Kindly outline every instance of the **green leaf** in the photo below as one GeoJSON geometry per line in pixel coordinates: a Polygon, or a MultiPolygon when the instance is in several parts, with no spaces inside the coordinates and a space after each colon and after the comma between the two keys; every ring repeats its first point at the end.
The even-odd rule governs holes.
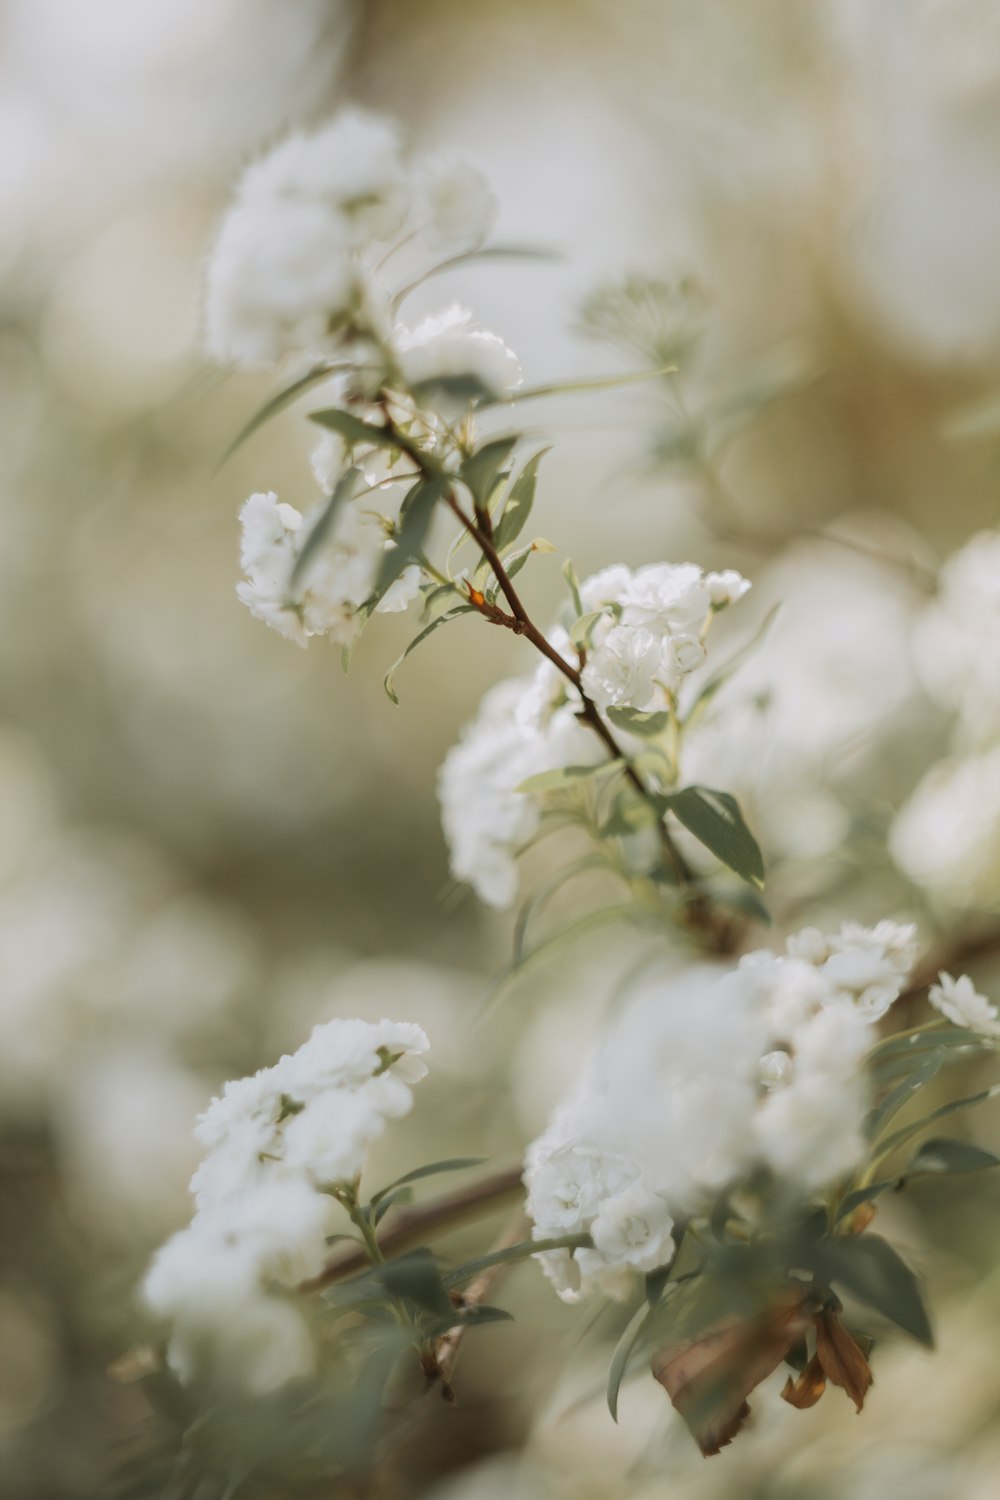
{"type": "Polygon", "coordinates": [[[547,447],[538,451],[526,462],[512,486],[494,531],[494,544],[499,552],[511,545],[521,533],[531,513],[535,496],[538,469],[542,460],[551,449],[547,447]]]}
{"type": "Polygon", "coordinates": [[[922,1060],[909,1076],[905,1078],[877,1105],[868,1114],[863,1124],[868,1140],[875,1140],[883,1128],[941,1069],[942,1059],[935,1054],[922,1060]]]}
{"type": "Polygon", "coordinates": [[[572,643],[579,648],[588,648],[590,644],[590,634],[597,621],[606,617],[605,609],[599,609],[582,615],[570,626],[567,632],[572,643]]]}
{"type": "Polygon", "coordinates": [[[764,866],[760,849],[744,820],[736,799],[729,794],[698,786],[691,786],[666,797],[668,808],[698,840],[741,878],[759,888],[763,886],[764,866]]]}
{"type": "Polygon", "coordinates": [[[818,1249],[816,1263],[819,1274],[842,1288],[859,1301],[878,1312],[925,1346],[933,1348],[933,1335],[917,1278],[891,1245],[878,1235],[864,1234],[825,1241],[818,1249]]]}
{"type": "Polygon", "coordinates": [[[351,364],[342,362],[337,364],[322,363],[315,366],[299,378],[267,400],[241,429],[220,458],[216,472],[221,469],[228,460],[255,432],[295,401],[302,393],[318,382],[341,370],[354,368],[351,364]]]}
{"type": "Polygon", "coordinates": [[[462,615],[476,612],[475,607],[471,605],[461,605],[438,616],[427,625],[412,639],[403,652],[390,667],[385,674],[383,681],[384,688],[391,701],[398,706],[399,700],[394,687],[394,677],[396,672],[409,655],[430,635],[440,627],[462,615]]]}
{"type": "Polygon", "coordinates": [[[459,471],[459,476],[471,493],[476,509],[480,511],[485,509],[496,486],[500,472],[519,440],[519,434],[491,440],[466,458],[459,471]]]}
{"type": "Polygon", "coordinates": [[[516,401],[526,401],[554,395],[596,392],[626,387],[635,384],[648,382],[676,372],[677,367],[674,363],[654,369],[636,373],[562,381],[534,387],[523,388],[514,392],[510,399],[516,401]]]}
{"type": "Polygon", "coordinates": [[[482,1271],[496,1265],[522,1260],[545,1251],[566,1248],[570,1249],[593,1246],[589,1235],[578,1233],[546,1239],[528,1240],[487,1254],[465,1263],[445,1273],[443,1279],[445,1287],[450,1290],[473,1278],[482,1271]]]}
{"type": "Polygon", "coordinates": [[[484,1164],[488,1158],[478,1157],[460,1157],[440,1160],[410,1171],[373,1195],[370,1203],[374,1206],[381,1202],[387,1195],[404,1186],[431,1176],[466,1169],[484,1164]]]}
{"type": "Polygon", "coordinates": [[[621,1383],[624,1378],[631,1356],[648,1322],[652,1316],[654,1309],[645,1298],[627,1324],[614,1350],[609,1368],[606,1397],[609,1411],[614,1421],[618,1422],[618,1400],[621,1383]]]}
{"type": "Polygon", "coordinates": [[[602,775],[612,770],[620,769],[621,762],[617,760],[611,760],[591,765],[574,765],[556,768],[530,776],[514,789],[517,793],[536,794],[565,789],[584,780],[602,775]]]}
{"type": "Polygon", "coordinates": [[[446,478],[420,479],[409,491],[404,504],[406,508],[396,539],[396,546],[385,550],[373,592],[380,599],[408,565],[419,560],[430,528],[436,504],[447,488],[448,482],[446,478]]]}
{"type": "Polygon", "coordinates": [[[289,590],[293,597],[302,581],[311,562],[332,530],[333,524],[343,505],[353,499],[355,491],[362,476],[358,468],[350,467],[341,475],[323,511],[309,532],[293,567],[289,583],[289,590]]]}
{"type": "Polygon", "coordinates": [[[502,399],[493,388],[484,383],[478,375],[470,371],[456,374],[442,375],[414,383],[411,388],[413,396],[418,405],[431,405],[443,401],[449,406],[464,407],[487,404],[495,404],[502,399]]]}
{"type": "Polygon", "coordinates": [[[406,1205],[413,1201],[414,1194],[412,1188],[408,1186],[403,1186],[392,1189],[388,1189],[382,1194],[378,1195],[378,1199],[373,1199],[369,1207],[371,1221],[376,1227],[390,1209],[406,1205]]]}
{"type": "Polygon", "coordinates": [[[567,558],[562,567],[562,574],[568,586],[575,613],[576,618],[581,617],[584,613],[580,592],[579,579],[571,559],[567,558]]]}
{"type": "Polygon", "coordinates": [[[907,1181],[913,1176],[955,1174],[991,1168],[1000,1164],[1000,1157],[971,1143],[945,1138],[933,1138],[922,1143],[906,1168],[903,1180],[907,1181]]]}
{"type": "Polygon", "coordinates": [[[954,1100],[940,1106],[911,1124],[903,1127],[881,1142],[877,1154],[873,1156],[873,1162],[882,1161],[901,1145],[918,1134],[928,1125],[937,1120],[978,1104],[1000,1097],[1000,1083],[969,1096],[954,1100]]]}
{"type": "Polygon", "coordinates": [[[479,1304],[461,1309],[460,1314],[456,1321],[460,1324],[472,1327],[500,1322],[514,1322],[513,1314],[506,1310],[498,1307],[484,1304],[479,1304]]]}
{"type": "Polygon", "coordinates": [[[670,711],[642,711],[629,707],[613,705],[607,709],[607,717],[614,726],[635,735],[652,737],[663,733],[670,721],[670,711]]]}
{"type": "Polygon", "coordinates": [[[332,408],[309,413],[309,420],[340,435],[351,448],[360,445],[380,447],[398,451],[400,446],[397,437],[387,428],[374,424],[368,423],[348,412],[337,408],[332,408]]]}
{"type": "Polygon", "coordinates": [[[374,1274],[386,1289],[393,1295],[414,1303],[441,1318],[455,1319],[455,1311],[448,1294],[435,1256],[428,1249],[417,1249],[378,1268],[374,1274]]]}

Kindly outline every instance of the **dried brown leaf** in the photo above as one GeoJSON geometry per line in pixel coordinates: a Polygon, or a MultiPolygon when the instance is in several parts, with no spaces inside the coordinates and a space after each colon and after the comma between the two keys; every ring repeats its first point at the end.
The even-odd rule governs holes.
{"type": "Polygon", "coordinates": [[[822,1366],[817,1356],[814,1356],[796,1379],[789,1377],[781,1393],[783,1399],[798,1409],[806,1409],[815,1405],[825,1392],[826,1380],[822,1366]]]}
{"type": "Polygon", "coordinates": [[[793,1291],[757,1319],[728,1319],[700,1337],[659,1350],[650,1361],[655,1379],[662,1384],[705,1456],[715,1455],[737,1435],[750,1411],[747,1397],[778,1365],[816,1320],[816,1303],[793,1291]]]}
{"type": "Polygon", "coordinates": [[[865,1356],[857,1342],[843,1325],[837,1312],[829,1309],[821,1314],[816,1324],[816,1359],[820,1362],[827,1378],[834,1384],[844,1389],[854,1402],[858,1413],[862,1410],[865,1397],[873,1381],[872,1373],[865,1356]]]}

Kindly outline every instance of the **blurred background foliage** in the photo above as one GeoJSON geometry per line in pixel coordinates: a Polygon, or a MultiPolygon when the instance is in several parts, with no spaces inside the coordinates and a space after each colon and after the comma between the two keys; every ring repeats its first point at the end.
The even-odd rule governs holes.
{"type": "MultiPolygon", "coordinates": [[[[470,301],[520,354],[530,382],[600,372],[614,358],[579,333],[580,306],[595,287],[623,273],[694,275],[706,291],[678,407],[676,388],[567,399],[545,410],[538,428],[559,441],[544,470],[535,521],[583,573],[609,562],[690,558],[741,569],[755,580],[754,610],[786,604],[770,652],[757,660],[734,733],[699,747],[700,764],[725,768],[752,806],[775,871],[771,900],[787,919],[921,914],[881,845],[890,814],[942,747],[944,728],[918,693],[907,641],[929,570],[972,531],[994,523],[1000,470],[1000,11],[982,0],[4,0],[0,5],[0,1490],[12,1500],[103,1494],[121,1460],[157,1440],[140,1389],[107,1373],[141,1332],[131,1296],[151,1247],[186,1218],[192,1117],[219,1084],[296,1047],[317,1019],[388,1014],[422,1022],[433,1042],[431,1077],[407,1129],[380,1150],[372,1182],[434,1156],[479,1151],[510,1162],[573,1075],[634,939],[575,949],[546,967],[484,1021],[487,980],[509,955],[509,924],[450,890],[434,795],[435,769],[482,690],[525,664],[516,640],[481,628],[448,631],[406,666],[393,709],[380,688],[406,627],[379,616],[343,677],[336,654],[316,645],[307,654],[261,629],[236,602],[236,507],[253,488],[311,504],[307,441],[293,412],[254,438],[216,477],[222,450],[270,383],[207,369],[197,353],[201,254],[234,172],[288,124],[308,124],[347,99],[398,115],[419,146],[460,149],[492,177],[502,208],[497,238],[555,248],[563,259],[465,270],[421,292],[425,308],[448,294],[470,301]],[[769,699],[765,728],[739,723],[748,701],[769,699]]],[[[713,1465],[702,1466],[651,1381],[628,1386],[621,1429],[596,1416],[614,1309],[584,1338],[583,1319],[555,1303],[530,1267],[510,1280],[518,1322],[472,1339],[461,1368],[460,1408],[429,1411],[386,1491],[492,1497],[661,1493],[665,1475],[679,1495],[995,1496],[1000,1379],[991,1352],[1000,1318],[997,1189],[932,1186],[892,1209],[939,1303],[941,1355],[892,1349],[862,1421],[829,1400],[814,1414],[760,1402],[767,1418],[713,1465]]],[[[532,603],[543,618],[559,595],[558,567],[542,557],[533,567],[532,603]]]]}

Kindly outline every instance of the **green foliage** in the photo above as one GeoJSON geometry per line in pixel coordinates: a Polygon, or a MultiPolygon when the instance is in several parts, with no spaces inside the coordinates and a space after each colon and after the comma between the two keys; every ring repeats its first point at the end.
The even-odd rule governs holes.
{"type": "Polygon", "coordinates": [[[926,1347],[933,1347],[933,1335],[921,1292],[915,1275],[889,1243],[877,1235],[867,1233],[858,1235],[826,1240],[816,1250],[812,1261],[816,1272],[831,1285],[838,1286],[857,1300],[880,1314],[926,1347]]]}
{"type": "Polygon", "coordinates": [[[536,489],[538,469],[542,460],[551,449],[543,448],[533,455],[524,465],[512,485],[504,503],[494,533],[493,541],[497,551],[501,553],[513,544],[524,529],[533,507],[536,489]]]}
{"type": "Polygon", "coordinates": [[[371,1205],[377,1205],[389,1194],[404,1186],[429,1177],[466,1169],[484,1164],[487,1158],[472,1156],[446,1159],[430,1163],[415,1169],[401,1176],[372,1196],[371,1205]]]}
{"type": "Polygon", "coordinates": [[[670,711],[642,711],[632,708],[613,705],[607,709],[607,717],[614,726],[637,736],[655,737],[663,733],[670,723],[670,711]]]}
{"type": "Polygon", "coordinates": [[[353,500],[362,477],[360,470],[350,466],[340,477],[323,511],[310,531],[296,560],[290,578],[289,588],[293,598],[304,578],[309,566],[332,531],[334,523],[343,506],[353,500]]]}
{"type": "Polygon", "coordinates": [[[395,547],[387,549],[382,559],[374,590],[375,596],[380,599],[408,565],[420,560],[431,525],[436,504],[447,488],[449,482],[445,478],[419,479],[405,497],[395,547]]]}
{"type": "Polygon", "coordinates": [[[439,628],[462,615],[476,612],[473,605],[461,605],[436,617],[415,636],[385,674],[383,684],[386,693],[392,702],[398,706],[399,700],[395,690],[394,677],[397,670],[406,659],[419,645],[439,628]]]}
{"type": "Polygon", "coordinates": [[[741,878],[756,887],[762,887],[764,878],[763,857],[756,841],[746,824],[736,799],[729,794],[698,786],[690,786],[665,798],[667,807],[698,840],[741,878]]]}
{"type": "Polygon", "coordinates": [[[501,472],[519,439],[519,435],[515,434],[490,441],[482,446],[464,460],[459,471],[459,477],[469,490],[477,512],[485,511],[501,476],[501,472]]]}

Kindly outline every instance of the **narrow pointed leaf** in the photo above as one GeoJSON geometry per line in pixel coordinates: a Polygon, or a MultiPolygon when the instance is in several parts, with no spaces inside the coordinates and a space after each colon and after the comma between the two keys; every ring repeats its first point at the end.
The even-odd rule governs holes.
{"type": "Polygon", "coordinates": [[[614,1421],[618,1422],[618,1403],[620,1387],[625,1375],[630,1359],[647,1323],[652,1317],[653,1309],[645,1299],[634,1313],[622,1334],[613,1353],[609,1369],[606,1396],[609,1411],[614,1421]]]}
{"type": "Polygon", "coordinates": [[[309,413],[309,420],[325,428],[337,432],[350,447],[362,445],[380,447],[398,451],[399,443],[395,435],[386,428],[376,424],[368,423],[348,412],[337,408],[332,408],[309,413]]]}
{"type": "Polygon", "coordinates": [[[904,1181],[916,1176],[954,1174],[991,1168],[1000,1165],[1000,1157],[989,1151],[968,1142],[943,1138],[923,1141],[904,1172],[904,1181]]]}
{"type": "Polygon", "coordinates": [[[336,519],[344,504],[352,500],[362,478],[360,471],[352,466],[341,475],[323,511],[308,534],[294,565],[289,584],[289,589],[293,597],[305,576],[311,562],[331,533],[336,519]]]}
{"type": "Polygon", "coordinates": [[[472,495],[476,509],[481,510],[485,508],[496,486],[499,475],[519,439],[519,435],[515,434],[487,442],[463,462],[459,472],[460,478],[472,495]]]}
{"type": "Polygon", "coordinates": [[[513,544],[525,526],[532,510],[536,489],[538,469],[542,460],[551,449],[546,447],[534,454],[526,463],[513,483],[494,531],[494,544],[499,552],[513,544]]]}
{"type": "Polygon", "coordinates": [[[371,1200],[372,1205],[378,1204],[389,1194],[404,1186],[434,1175],[466,1169],[484,1164],[487,1158],[481,1157],[461,1157],[437,1161],[413,1170],[403,1175],[375,1194],[371,1200]]]}
{"type": "Polygon", "coordinates": [[[614,726],[637,736],[655,736],[663,733],[670,721],[669,711],[642,711],[632,708],[612,705],[607,709],[607,717],[614,726]]]}
{"type": "Polygon", "coordinates": [[[396,546],[385,550],[373,592],[380,599],[408,565],[419,560],[431,525],[436,504],[447,487],[447,479],[435,479],[429,480],[422,479],[409,491],[405,503],[405,512],[396,539],[396,546]]]}
{"type": "Polygon", "coordinates": [[[737,801],[730,794],[692,785],[666,798],[669,809],[678,819],[706,848],[744,880],[758,888],[763,886],[764,866],[760,848],[745,822],[737,801]]]}
{"type": "Polygon", "coordinates": [[[303,393],[317,383],[340,370],[354,368],[347,363],[331,364],[324,363],[315,366],[299,378],[267,400],[240,430],[223,454],[217,466],[217,472],[252,435],[270,420],[290,405],[303,393]]]}
{"type": "Polygon", "coordinates": [[[824,1277],[928,1347],[933,1347],[933,1334],[916,1276],[889,1243],[877,1235],[866,1233],[827,1241],[818,1249],[817,1268],[824,1277]]]}
{"type": "Polygon", "coordinates": [[[473,605],[462,605],[436,617],[414,637],[386,673],[383,680],[384,689],[392,702],[398,706],[399,700],[395,690],[394,681],[395,673],[406,659],[423,641],[440,627],[462,615],[476,612],[473,605]]]}

